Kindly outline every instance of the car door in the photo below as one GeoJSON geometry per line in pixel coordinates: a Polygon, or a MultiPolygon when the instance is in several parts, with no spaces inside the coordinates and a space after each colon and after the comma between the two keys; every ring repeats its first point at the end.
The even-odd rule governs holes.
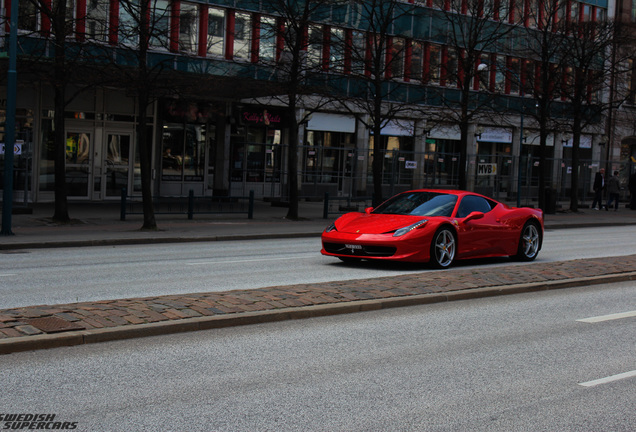
{"type": "Polygon", "coordinates": [[[507,230],[505,226],[498,217],[498,212],[493,209],[498,205],[493,201],[488,200],[483,197],[475,195],[465,195],[460,201],[456,216],[458,232],[458,258],[464,258],[471,257],[500,255],[504,253],[502,246],[502,237],[507,236],[507,230]],[[474,211],[484,215],[477,218],[469,217],[474,211]]]}

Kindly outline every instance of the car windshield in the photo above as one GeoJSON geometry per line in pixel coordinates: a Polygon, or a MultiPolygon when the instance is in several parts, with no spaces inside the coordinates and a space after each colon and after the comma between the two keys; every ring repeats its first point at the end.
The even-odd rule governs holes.
{"type": "Polygon", "coordinates": [[[423,216],[443,216],[450,217],[457,201],[457,196],[455,195],[433,192],[408,192],[393,197],[382,204],[372,211],[373,214],[393,214],[423,216]]]}

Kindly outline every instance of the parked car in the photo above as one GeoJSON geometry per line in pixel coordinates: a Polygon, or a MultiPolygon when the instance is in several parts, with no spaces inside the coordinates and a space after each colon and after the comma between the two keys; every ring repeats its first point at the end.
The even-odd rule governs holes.
{"type": "Polygon", "coordinates": [[[448,268],[455,260],[475,258],[510,256],[523,261],[535,260],[541,248],[544,232],[544,219],[542,210],[525,207],[510,207],[485,196],[467,191],[423,189],[400,193],[375,208],[367,208],[364,213],[354,212],[341,216],[322,233],[322,254],[337,257],[346,262],[365,260],[389,260],[411,262],[429,262],[434,268],[448,268]]]}

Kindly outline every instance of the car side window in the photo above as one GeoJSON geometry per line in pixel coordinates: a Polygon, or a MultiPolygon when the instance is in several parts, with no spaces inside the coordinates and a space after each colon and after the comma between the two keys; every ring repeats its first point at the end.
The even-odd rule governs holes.
{"type": "Polygon", "coordinates": [[[466,217],[471,213],[475,211],[486,213],[493,209],[489,201],[483,198],[478,196],[468,195],[463,198],[459,206],[457,214],[457,218],[462,218],[466,217]]]}

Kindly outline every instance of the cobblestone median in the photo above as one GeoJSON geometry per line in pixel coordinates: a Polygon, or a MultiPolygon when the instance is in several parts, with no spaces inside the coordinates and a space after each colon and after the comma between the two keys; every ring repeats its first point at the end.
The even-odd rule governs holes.
{"type": "Polygon", "coordinates": [[[636,255],[618,257],[508,266],[484,265],[478,268],[468,269],[457,268],[444,271],[423,271],[419,273],[398,276],[333,282],[272,287],[259,289],[111,300],[53,305],[43,305],[0,310],[0,340],[12,338],[79,330],[90,330],[133,326],[141,324],[176,321],[188,318],[220,316],[250,312],[271,311],[315,305],[330,305],[363,300],[378,300],[482,288],[564,281],[608,275],[618,275],[636,272],[636,255]]]}

